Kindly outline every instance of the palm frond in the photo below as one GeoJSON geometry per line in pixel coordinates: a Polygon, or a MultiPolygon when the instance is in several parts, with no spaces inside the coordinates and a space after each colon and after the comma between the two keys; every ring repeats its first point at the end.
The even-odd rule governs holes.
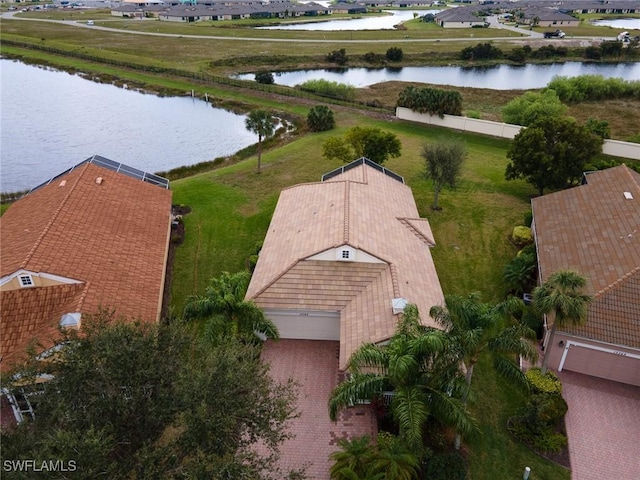
{"type": "Polygon", "coordinates": [[[529,383],[523,371],[511,360],[502,355],[495,355],[493,358],[494,366],[499,374],[504,378],[528,391],[529,389],[529,383]]]}
{"type": "Polygon", "coordinates": [[[371,343],[367,343],[360,346],[350,357],[348,365],[348,369],[353,372],[359,372],[365,369],[369,369],[373,368],[382,373],[386,373],[388,366],[388,361],[389,351],[386,347],[382,347],[371,343]]]}
{"type": "Polygon", "coordinates": [[[466,410],[463,404],[459,399],[451,397],[445,393],[434,389],[428,388],[428,393],[433,417],[439,422],[453,427],[462,434],[468,436],[479,433],[479,428],[475,420],[466,410]]]}
{"type": "Polygon", "coordinates": [[[336,421],[339,410],[352,406],[363,400],[371,400],[382,393],[386,382],[385,377],[374,373],[354,373],[345,381],[336,386],[332,392],[329,401],[329,415],[332,421],[336,421]]]}
{"type": "Polygon", "coordinates": [[[401,435],[413,451],[419,451],[422,447],[422,435],[423,427],[429,415],[429,410],[427,406],[427,399],[425,395],[418,386],[407,388],[401,388],[396,390],[392,400],[392,409],[393,415],[400,428],[401,435]]]}

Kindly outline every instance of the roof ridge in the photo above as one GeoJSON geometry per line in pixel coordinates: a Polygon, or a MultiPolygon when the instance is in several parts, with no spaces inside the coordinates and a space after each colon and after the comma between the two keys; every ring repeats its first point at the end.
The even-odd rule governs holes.
{"type": "Polygon", "coordinates": [[[252,296],[251,300],[254,300],[263,293],[275,283],[280,279],[288,272],[297,264],[305,260],[303,259],[297,259],[284,269],[270,282],[258,291],[252,296]]]}
{"type": "Polygon", "coordinates": [[[344,204],[343,235],[343,242],[347,244],[349,243],[350,231],[350,182],[345,182],[344,199],[344,204]]]}
{"type": "Polygon", "coordinates": [[[428,221],[427,219],[419,218],[397,217],[398,220],[404,225],[417,237],[424,243],[430,246],[435,246],[435,242],[433,239],[429,238],[416,228],[411,222],[414,221],[428,221]]]}
{"type": "Polygon", "coordinates": [[[88,167],[89,163],[84,164],[84,170],[81,170],[76,180],[69,189],[62,201],[49,220],[47,224],[34,244],[22,263],[21,263],[19,268],[26,268],[29,262],[41,244],[44,238],[48,233],[54,223],[82,178],[88,167]]]}
{"type": "Polygon", "coordinates": [[[640,274],[640,266],[638,266],[611,284],[602,289],[594,294],[594,298],[598,298],[608,293],[616,288],[622,283],[626,282],[630,278],[637,274],[640,274]]]}
{"type": "Polygon", "coordinates": [[[626,165],[624,162],[621,166],[626,173],[626,174],[629,178],[630,179],[632,184],[636,187],[636,190],[640,192],[640,182],[635,178],[634,177],[633,173],[637,173],[638,172],[634,172],[631,168],[626,165]]]}
{"type": "Polygon", "coordinates": [[[394,295],[396,298],[400,297],[400,292],[398,276],[397,269],[394,263],[389,263],[390,270],[394,295]]]}

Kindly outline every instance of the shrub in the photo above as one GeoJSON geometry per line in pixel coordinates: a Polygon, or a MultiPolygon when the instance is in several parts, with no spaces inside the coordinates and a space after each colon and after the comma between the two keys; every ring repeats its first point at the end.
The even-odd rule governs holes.
{"type": "Polygon", "coordinates": [[[403,58],[403,52],[401,48],[396,47],[392,47],[387,50],[386,55],[386,59],[390,61],[398,62],[402,60],[403,58]]]}
{"type": "Polygon", "coordinates": [[[481,118],[481,115],[479,111],[475,110],[471,110],[466,112],[466,115],[468,118],[479,119],[481,118]]]}
{"type": "Polygon", "coordinates": [[[346,55],[346,51],[344,48],[339,50],[335,50],[329,53],[326,58],[328,62],[335,63],[341,65],[345,65],[348,61],[348,56],[346,55]]]}
{"type": "Polygon", "coordinates": [[[255,74],[255,80],[257,83],[266,84],[273,84],[274,82],[274,77],[272,73],[270,72],[260,72],[255,74]]]}
{"type": "Polygon", "coordinates": [[[397,105],[401,107],[405,107],[421,113],[427,113],[441,117],[445,114],[454,115],[462,115],[462,96],[458,91],[429,88],[418,88],[414,86],[410,86],[405,88],[400,94],[398,100],[397,105]]]}
{"type": "Polygon", "coordinates": [[[517,226],[513,228],[512,239],[516,245],[523,246],[531,244],[533,242],[533,238],[532,231],[530,227],[522,226],[517,226]]]}
{"type": "Polygon", "coordinates": [[[550,371],[543,375],[542,376],[540,368],[531,368],[526,372],[526,376],[530,384],[531,389],[534,394],[548,394],[561,395],[562,391],[562,385],[556,374],[550,371]]]}
{"type": "Polygon", "coordinates": [[[318,105],[311,108],[307,116],[307,123],[310,130],[316,132],[329,130],[335,127],[335,121],[333,111],[325,105],[318,105]]]}
{"type": "Polygon", "coordinates": [[[348,85],[321,79],[316,80],[309,80],[297,86],[302,90],[312,92],[319,95],[344,100],[353,100],[355,97],[355,87],[348,85]]]}
{"type": "Polygon", "coordinates": [[[366,62],[374,64],[382,64],[385,62],[385,58],[382,54],[378,54],[373,52],[367,52],[363,57],[366,62]]]}
{"type": "Polygon", "coordinates": [[[589,118],[585,124],[586,128],[593,133],[604,139],[610,138],[610,130],[608,121],[604,120],[600,120],[595,118],[589,118]]]}
{"type": "Polygon", "coordinates": [[[618,78],[605,78],[600,75],[584,75],[570,78],[564,77],[556,77],[548,84],[547,88],[555,90],[559,98],[564,102],[580,102],[584,101],[621,98],[640,98],[640,81],[628,81],[618,78]]]}
{"type": "Polygon", "coordinates": [[[501,112],[505,123],[525,126],[529,126],[539,120],[550,117],[560,117],[565,115],[567,108],[561,101],[557,93],[553,90],[548,89],[541,92],[527,92],[511,100],[502,108],[501,112]]]}
{"type": "Polygon", "coordinates": [[[486,42],[484,43],[480,43],[473,47],[467,47],[463,49],[460,53],[460,58],[467,60],[478,60],[497,59],[503,57],[503,51],[496,47],[490,43],[486,42]]]}
{"type": "Polygon", "coordinates": [[[568,445],[567,438],[565,435],[558,433],[551,434],[546,434],[539,436],[534,439],[533,444],[534,448],[543,452],[559,452],[568,445]]]}
{"type": "Polygon", "coordinates": [[[524,225],[528,227],[531,227],[533,220],[533,214],[532,210],[528,210],[524,215],[524,225]]]}
{"type": "Polygon", "coordinates": [[[584,56],[587,59],[596,60],[601,59],[602,56],[602,52],[599,46],[590,46],[586,48],[585,47],[584,56]]]}
{"type": "Polygon", "coordinates": [[[457,452],[433,455],[428,459],[425,470],[425,478],[432,480],[466,480],[467,476],[467,467],[463,457],[457,452]]]}

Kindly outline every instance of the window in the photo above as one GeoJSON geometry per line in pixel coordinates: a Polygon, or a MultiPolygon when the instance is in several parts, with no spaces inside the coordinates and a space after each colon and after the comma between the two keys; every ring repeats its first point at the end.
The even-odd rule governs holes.
{"type": "Polygon", "coordinates": [[[20,275],[19,278],[20,283],[21,287],[33,287],[34,285],[33,281],[30,275],[20,275]]]}

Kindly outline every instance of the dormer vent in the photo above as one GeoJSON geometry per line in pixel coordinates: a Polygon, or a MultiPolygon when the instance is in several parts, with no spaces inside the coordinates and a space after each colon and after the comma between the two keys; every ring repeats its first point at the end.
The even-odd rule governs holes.
{"type": "Polygon", "coordinates": [[[101,185],[103,182],[103,178],[101,177],[97,177],[95,183],[99,185],[101,185]]]}
{"type": "Polygon", "coordinates": [[[634,199],[633,198],[633,196],[631,192],[627,191],[625,191],[624,194],[625,199],[630,200],[634,199]]]}
{"type": "Polygon", "coordinates": [[[396,298],[393,298],[391,302],[392,303],[392,307],[393,313],[394,315],[398,314],[403,313],[405,308],[409,303],[407,299],[400,297],[396,298]]]}
{"type": "Polygon", "coordinates": [[[62,180],[59,185],[59,187],[64,187],[66,184],[66,180],[62,180]]]}
{"type": "Polygon", "coordinates": [[[67,313],[63,315],[60,320],[60,326],[63,328],[79,328],[80,325],[81,313],[77,312],[72,313],[67,313]]]}
{"type": "Polygon", "coordinates": [[[355,261],[356,251],[352,248],[347,246],[343,246],[336,249],[336,260],[341,261],[355,261]]]}

